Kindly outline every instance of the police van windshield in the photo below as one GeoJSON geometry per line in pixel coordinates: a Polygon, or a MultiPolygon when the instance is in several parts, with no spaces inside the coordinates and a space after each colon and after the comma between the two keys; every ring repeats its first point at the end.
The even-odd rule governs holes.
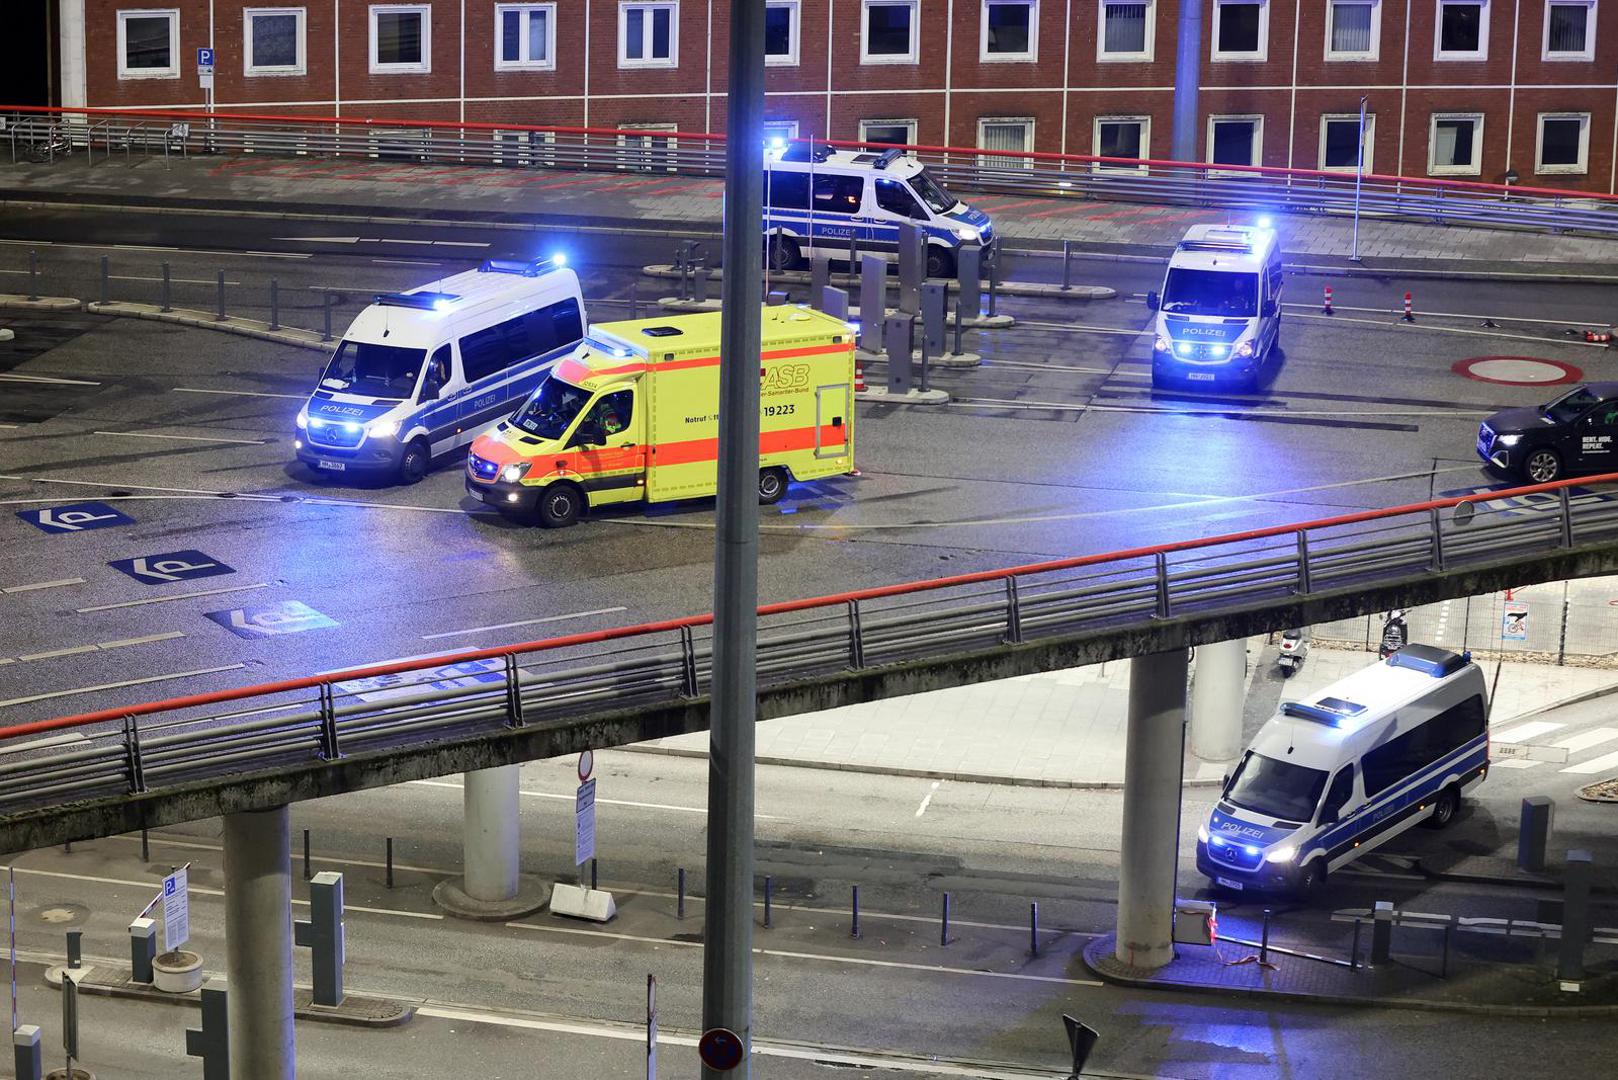
{"type": "Polygon", "coordinates": [[[909,179],[910,186],[926,205],[936,213],[943,214],[954,208],[959,201],[934,179],[925,169],[924,169],[909,179]]]}
{"type": "Polygon", "coordinates": [[[1225,272],[1185,268],[1171,268],[1168,272],[1160,308],[1165,312],[1205,316],[1252,317],[1257,311],[1258,275],[1254,273],[1225,272]]]}
{"type": "Polygon", "coordinates": [[[1327,772],[1286,762],[1249,752],[1238,767],[1224,796],[1226,801],[1252,812],[1291,822],[1305,822],[1310,819],[1324,789],[1328,776],[1327,772]]]}
{"type": "Polygon", "coordinates": [[[327,366],[320,384],[322,388],[351,394],[404,401],[413,392],[426,352],[421,349],[375,344],[344,339],[338,346],[327,366]]]}
{"type": "Polygon", "coordinates": [[[1599,403],[1600,397],[1589,386],[1581,386],[1546,406],[1544,411],[1548,418],[1558,423],[1566,423],[1575,419],[1588,409],[1599,403]]]}
{"type": "Polygon", "coordinates": [[[511,422],[527,433],[546,439],[560,439],[590,398],[588,392],[552,376],[545,379],[513,417],[511,422]]]}

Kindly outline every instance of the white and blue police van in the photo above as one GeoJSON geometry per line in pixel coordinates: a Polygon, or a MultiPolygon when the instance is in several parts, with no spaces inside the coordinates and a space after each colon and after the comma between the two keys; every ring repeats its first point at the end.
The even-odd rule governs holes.
{"type": "Polygon", "coordinates": [[[322,371],[317,386],[297,415],[294,445],[298,459],[320,475],[355,473],[389,474],[408,484],[422,479],[433,460],[469,445],[478,433],[511,412],[534,389],[557,360],[581,344],[586,323],[578,276],[558,257],[534,262],[494,260],[407,292],[380,295],[353,320],[322,371]]]}
{"type": "Polygon", "coordinates": [[[1277,346],[1282,315],[1283,261],[1275,233],[1268,226],[1209,225],[1192,225],[1171,256],[1160,292],[1147,293],[1147,305],[1157,313],[1153,321],[1152,384],[1207,389],[1223,384],[1256,390],[1278,353],[1277,346]]]}
{"type": "Polygon", "coordinates": [[[802,141],[785,146],[771,146],[765,150],[764,224],[770,268],[779,271],[790,269],[815,255],[847,259],[852,245],[857,252],[896,258],[900,223],[916,225],[925,235],[926,275],[947,278],[955,274],[959,251],[966,245],[982,246],[985,262],[995,255],[995,236],[989,217],[948,192],[921,163],[896,147],[881,151],[847,151],[802,141]]]}
{"type": "Polygon", "coordinates": [[[1380,662],[1338,681],[1304,700],[1286,702],[1258,733],[1227,780],[1208,821],[1197,828],[1196,866],[1218,889],[1308,893],[1318,888],[1327,875],[1419,823],[1440,829],[1455,818],[1463,794],[1485,779],[1490,766],[1485,677],[1469,655],[1412,643],[1380,662]]]}

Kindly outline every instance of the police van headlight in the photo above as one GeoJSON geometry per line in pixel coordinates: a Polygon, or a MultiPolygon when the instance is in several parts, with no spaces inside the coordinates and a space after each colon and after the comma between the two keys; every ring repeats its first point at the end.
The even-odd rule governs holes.
{"type": "Polygon", "coordinates": [[[1495,440],[1496,445],[1502,446],[1508,448],[1513,447],[1521,441],[1523,435],[1517,434],[1506,435],[1498,436],[1495,440]]]}
{"type": "Polygon", "coordinates": [[[1291,862],[1295,857],[1297,850],[1294,845],[1283,845],[1269,851],[1265,856],[1265,861],[1271,863],[1284,863],[1291,862]]]}
{"type": "Polygon", "coordinates": [[[366,427],[367,437],[380,439],[391,438],[397,435],[399,430],[398,420],[389,419],[374,422],[366,427]]]}
{"type": "Polygon", "coordinates": [[[306,404],[300,407],[295,420],[295,426],[299,429],[305,429],[308,424],[308,406],[306,404]]]}
{"type": "Polygon", "coordinates": [[[1209,839],[1209,832],[1205,823],[1199,823],[1196,832],[1197,838],[1199,842],[1206,844],[1209,839]]]}
{"type": "Polygon", "coordinates": [[[1244,341],[1237,345],[1234,351],[1235,356],[1241,358],[1251,357],[1254,351],[1252,341],[1244,341]]]}
{"type": "Polygon", "coordinates": [[[1171,351],[1172,345],[1170,339],[1160,334],[1155,336],[1154,345],[1154,349],[1159,352],[1167,352],[1171,351]]]}
{"type": "Polygon", "coordinates": [[[509,483],[517,483],[526,475],[530,468],[530,462],[521,462],[507,465],[501,470],[500,477],[502,481],[509,483]]]}
{"type": "Polygon", "coordinates": [[[967,225],[957,225],[953,227],[954,235],[959,239],[966,242],[978,242],[981,238],[981,233],[977,228],[967,225]]]}

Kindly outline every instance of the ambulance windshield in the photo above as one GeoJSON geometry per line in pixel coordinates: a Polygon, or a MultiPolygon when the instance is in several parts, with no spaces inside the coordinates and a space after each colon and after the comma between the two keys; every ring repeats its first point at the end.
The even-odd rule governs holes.
{"type": "Polygon", "coordinates": [[[385,399],[403,400],[412,394],[426,354],[424,349],[391,346],[343,339],[337,347],[323,374],[320,387],[327,390],[385,399]]]}
{"type": "Polygon", "coordinates": [[[1170,268],[1164,287],[1161,308],[1163,312],[1203,316],[1252,317],[1257,311],[1258,275],[1250,272],[1229,272],[1182,268],[1170,268]]]}
{"type": "Polygon", "coordinates": [[[546,439],[560,439],[591,396],[588,392],[563,381],[554,375],[545,379],[512,418],[512,423],[527,433],[546,439]]]}
{"type": "Polygon", "coordinates": [[[1326,772],[1249,752],[1238,767],[1224,795],[1226,801],[1250,811],[1290,822],[1304,822],[1310,819],[1324,789],[1328,777],[1326,772]]]}

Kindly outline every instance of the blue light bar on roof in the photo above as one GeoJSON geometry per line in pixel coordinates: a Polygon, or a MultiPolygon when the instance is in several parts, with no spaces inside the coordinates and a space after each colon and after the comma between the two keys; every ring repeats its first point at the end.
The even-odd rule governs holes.
{"type": "Polygon", "coordinates": [[[375,298],[375,303],[382,306],[411,308],[421,310],[444,310],[462,298],[458,295],[440,292],[423,291],[421,292],[377,294],[375,298]]]}
{"type": "Polygon", "coordinates": [[[503,273],[531,277],[535,277],[566,265],[566,256],[560,253],[548,259],[530,260],[516,260],[494,259],[485,260],[478,268],[479,273],[503,273]]]}
{"type": "Polygon", "coordinates": [[[1335,726],[1342,720],[1364,711],[1362,706],[1353,711],[1341,710],[1321,703],[1313,704],[1301,702],[1285,702],[1282,707],[1282,712],[1285,716],[1310,720],[1335,726]]]}
{"type": "Polygon", "coordinates": [[[1438,678],[1444,678],[1464,668],[1470,661],[1470,654],[1457,654],[1448,650],[1420,644],[1409,644],[1388,657],[1385,662],[1388,666],[1411,669],[1438,678]]]}

